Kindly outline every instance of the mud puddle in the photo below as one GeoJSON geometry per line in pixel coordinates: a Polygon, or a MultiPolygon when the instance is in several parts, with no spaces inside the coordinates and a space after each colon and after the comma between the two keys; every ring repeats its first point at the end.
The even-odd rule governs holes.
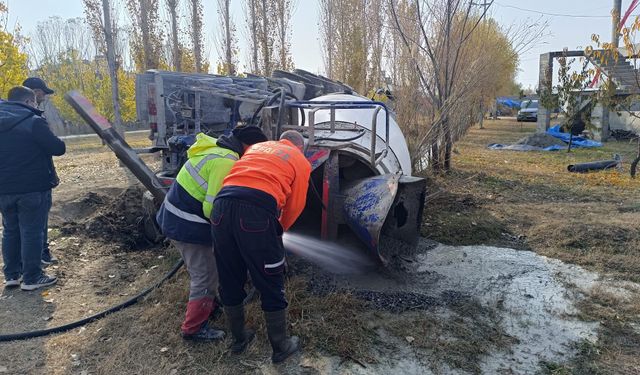
{"type": "MultiPolygon", "coordinates": [[[[411,253],[398,256],[387,269],[374,271],[368,270],[345,275],[343,265],[337,274],[328,271],[325,263],[325,272],[311,271],[312,289],[321,294],[339,290],[348,290],[356,296],[367,300],[374,309],[413,317],[405,323],[412,324],[416,317],[426,317],[437,320],[451,320],[457,305],[477,306],[473,317],[461,316],[470,324],[487,323],[487,335],[501,335],[509,339],[500,341],[508,345],[493,347],[479,358],[474,371],[450,366],[447,362],[432,360],[434,355],[429,346],[417,347],[408,339],[391,338],[388,328],[383,325],[377,329],[378,339],[386,343],[392,343],[388,349],[375,348],[374,356],[383,360],[365,368],[357,363],[325,359],[319,360],[303,359],[306,366],[316,362],[324,369],[322,373],[386,374],[391,373],[424,374],[432,371],[436,373],[507,373],[522,374],[539,372],[541,362],[562,363],[570,361],[577,354],[577,345],[585,341],[596,342],[598,324],[579,320],[576,305],[593,287],[603,287],[598,275],[578,267],[526,251],[483,246],[447,246],[423,239],[411,253]]],[[[405,326],[405,332],[411,333],[411,327],[405,326]]],[[[453,334],[445,330],[444,335],[453,334]]]]}

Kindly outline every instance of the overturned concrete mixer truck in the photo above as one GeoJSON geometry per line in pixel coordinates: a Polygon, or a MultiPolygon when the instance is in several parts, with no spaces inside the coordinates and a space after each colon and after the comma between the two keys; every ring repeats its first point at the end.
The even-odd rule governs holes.
{"type": "Polygon", "coordinates": [[[240,123],[259,125],[270,139],[277,139],[284,130],[300,131],[307,140],[305,153],[313,169],[305,211],[296,225],[324,240],[335,241],[344,233],[357,237],[375,259],[386,265],[391,255],[380,244],[381,234],[409,242],[417,241],[420,231],[426,186],[425,180],[411,175],[411,161],[406,141],[393,113],[383,102],[373,101],[357,94],[348,85],[301,70],[291,72],[275,71],[271,77],[251,75],[235,77],[150,70],[136,77],[136,99],[138,120],[149,126],[151,147],[143,149],[132,149],[126,142],[79,92],[71,91],[65,96],[67,100],[149,191],[145,196],[145,206],[148,210],[147,229],[154,229],[152,210],[156,209],[186,158],[186,152],[199,131],[215,137],[228,132],[240,123]],[[160,172],[152,172],[139,156],[143,153],[156,153],[161,157],[162,165],[160,172]]]}

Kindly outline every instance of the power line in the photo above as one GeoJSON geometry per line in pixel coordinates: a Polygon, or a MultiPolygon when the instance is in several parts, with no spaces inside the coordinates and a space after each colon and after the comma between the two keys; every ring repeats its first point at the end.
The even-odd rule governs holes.
{"type": "Polygon", "coordinates": [[[471,2],[471,5],[480,6],[478,7],[483,7],[485,12],[487,12],[489,8],[493,3],[495,1],[491,0],[483,0],[483,3],[475,2],[471,2]]]}
{"type": "Polygon", "coordinates": [[[518,10],[542,15],[558,17],[579,18],[605,18],[609,19],[612,17],[609,15],[578,15],[570,14],[552,13],[546,12],[530,9],[523,8],[511,5],[507,5],[496,2],[497,5],[502,7],[515,9],[518,10]]]}

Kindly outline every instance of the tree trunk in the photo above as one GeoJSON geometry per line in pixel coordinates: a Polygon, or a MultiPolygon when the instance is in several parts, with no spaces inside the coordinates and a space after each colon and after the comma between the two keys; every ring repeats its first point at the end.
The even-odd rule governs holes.
{"type": "Polygon", "coordinates": [[[177,14],[178,0],[168,0],[168,5],[171,21],[172,52],[173,64],[174,70],[178,71],[182,71],[182,59],[180,46],[178,36],[178,19],[177,14]]]}
{"type": "Polygon", "coordinates": [[[286,30],[285,7],[284,0],[279,0],[275,2],[277,5],[277,15],[279,35],[278,34],[280,47],[279,54],[279,69],[285,69],[287,65],[286,58],[286,30]]]}
{"type": "Polygon", "coordinates": [[[446,131],[445,129],[445,140],[444,161],[444,171],[448,173],[451,169],[451,162],[453,143],[451,135],[451,130],[447,129],[446,131]]]}
{"type": "Polygon", "coordinates": [[[333,0],[328,0],[328,13],[327,18],[328,16],[327,35],[327,49],[326,54],[327,52],[328,69],[327,76],[331,78],[333,75],[333,55],[334,55],[333,51],[334,37],[335,32],[333,29],[334,4],[333,0]]]}
{"type": "Polygon", "coordinates": [[[224,0],[225,37],[225,49],[226,71],[231,75],[236,75],[235,67],[233,63],[232,46],[231,24],[230,5],[230,0],[224,0]]]}
{"type": "Polygon", "coordinates": [[[192,20],[192,35],[194,52],[195,68],[198,73],[202,72],[202,21],[200,15],[200,11],[199,7],[200,3],[199,0],[191,0],[192,20]]]}
{"type": "Polygon", "coordinates": [[[633,160],[630,166],[630,174],[632,178],[635,178],[638,164],[639,164],[640,160],[640,137],[638,137],[637,140],[638,143],[637,154],[636,158],[633,160]]]}
{"type": "Polygon", "coordinates": [[[440,158],[440,149],[439,145],[440,137],[440,125],[436,125],[436,128],[433,134],[431,142],[431,166],[432,170],[436,172],[441,169],[440,158]]]}
{"type": "Polygon", "coordinates": [[[149,5],[147,0],[140,0],[140,15],[142,40],[144,56],[144,70],[153,69],[157,68],[153,58],[153,50],[151,44],[150,35],[149,16],[149,5]]]}
{"type": "Polygon", "coordinates": [[[569,141],[567,151],[569,153],[571,152],[573,139],[573,133],[574,123],[576,122],[574,119],[575,114],[574,116],[569,117],[569,123],[571,124],[568,128],[569,137],[569,141]]]}
{"type": "Polygon", "coordinates": [[[262,60],[264,71],[261,73],[268,77],[271,73],[271,59],[270,61],[271,50],[269,34],[269,23],[268,0],[261,0],[261,15],[262,29],[261,42],[262,60]]]}
{"type": "Polygon", "coordinates": [[[256,0],[249,0],[250,11],[251,29],[252,54],[252,69],[255,74],[259,73],[259,62],[258,52],[259,46],[258,35],[257,14],[256,7],[257,5],[256,0]]]}
{"type": "Polygon", "coordinates": [[[112,98],[114,110],[114,126],[117,132],[124,138],[124,131],[122,123],[119,100],[119,92],[117,74],[117,69],[115,53],[115,47],[113,35],[111,16],[111,12],[109,0],[102,0],[104,21],[104,30],[107,54],[107,60],[110,77],[112,98]]]}
{"type": "Polygon", "coordinates": [[[362,73],[361,77],[362,81],[362,91],[366,96],[367,89],[369,85],[368,78],[369,80],[367,67],[368,65],[369,42],[368,38],[369,22],[366,11],[368,7],[368,0],[362,0],[361,33],[362,31],[362,47],[364,54],[364,60],[365,66],[362,67],[362,73]]]}

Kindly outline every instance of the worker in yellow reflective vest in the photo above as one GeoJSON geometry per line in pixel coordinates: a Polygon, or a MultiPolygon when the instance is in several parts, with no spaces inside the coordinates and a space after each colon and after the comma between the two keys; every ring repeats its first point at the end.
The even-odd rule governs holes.
{"type": "Polygon", "coordinates": [[[173,241],[180,253],[190,276],[190,294],[184,321],[181,327],[183,339],[198,341],[214,341],[224,338],[224,332],[208,325],[209,316],[217,309],[218,277],[211,233],[210,219],[214,198],[222,186],[223,181],[234,164],[249,146],[267,140],[263,132],[256,126],[237,126],[229,136],[222,136],[217,139],[201,133],[196,136],[196,141],[187,151],[188,159],[177,175],[176,181],[171,187],[156,216],[157,221],[164,235],[173,241]]]}

